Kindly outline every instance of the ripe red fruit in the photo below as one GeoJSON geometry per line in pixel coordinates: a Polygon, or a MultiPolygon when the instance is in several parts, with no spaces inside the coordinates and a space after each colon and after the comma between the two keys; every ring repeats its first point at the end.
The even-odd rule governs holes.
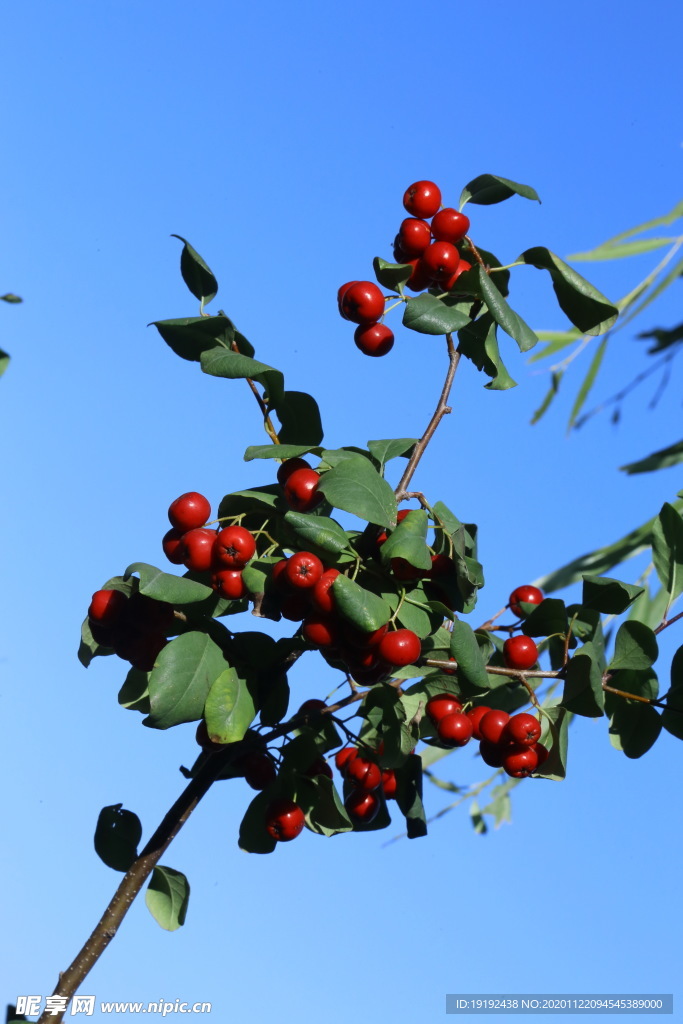
{"type": "Polygon", "coordinates": [[[313,761],[311,765],[307,768],[303,774],[312,778],[321,775],[323,775],[331,779],[333,776],[332,770],[330,766],[327,762],[324,757],[320,756],[313,761]]]}
{"type": "Polygon", "coordinates": [[[406,191],[403,198],[404,207],[412,216],[420,218],[430,218],[438,211],[441,204],[441,191],[435,183],[426,180],[422,180],[412,184],[406,191]]]}
{"type": "Polygon", "coordinates": [[[341,286],[338,290],[337,295],[337,302],[339,311],[342,317],[346,319],[342,310],[342,306],[341,305],[343,297],[346,291],[353,285],[359,283],[357,280],[347,282],[341,286]]]}
{"type": "Polygon", "coordinates": [[[440,554],[431,556],[432,566],[429,572],[430,578],[435,579],[441,576],[454,575],[455,571],[455,566],[452,558],[444,554],[440,554]]]}
{"type": "Polygon", "coordinates": [[[465,713],[472,723],[473,727],[473,735],[476,740],[481,740],[482,736],[480,730],[480,726],[481,720],[486,713],[491,710],[488,706],[481,705],[471,708],[465,713]]]}
{"type": "Polygon", "coordinates": [[[182,541],[183,563],[188,569],[196,571],[207,571],[213,566],[213,553],[216,536],[215,531],[205,528],[196,528],[188,531],[183,535],[182,541]]]}
{"type": "Polygon", "coordinates": [[[240,599],[248,595],[248,591],[243,578],[241,570],[226,570],[215,572],[212,576],[211,584],[213,589],[219,593],[224,598],[232,600],[240,599]]]}
{"type": "Polygon", "coordinates": [[[347,763],[345,775],[348,780],[357,788],[367,792],[375,789],[381,784],[382,776],[381,770],[377,764],[360,755],[358,755],[347,763]]]}
{"type": "Polygon", "coordinates": [[[182,543],[183,533],[172,527],[164,536],[162,540],[162,548],[167,558],[174,564],[182,564],[183,560],[182,543]]]}
{"type": "Polygon", "coordinates": [[[197,492],[187,492],[173,501],[168,510],[168,514],[171,525],[182,533],[202,526],[210,519],[211,507],[209,502],[204,496],[197,492]]]}
{"type": "Polygon", "coordinates": [[[335,579],[340,575],[339,570],[333,569],[329,569],[324,571],[320,579],[314,586],[312,594],[312,605],[318,611],[324,614],[329,614],[333,612],[335,608],[334,596],[329,592],[335,579]]]}
{"type": "Polygon", "coordinates": [[[491,767],[498,768],[502,767],[509,750],[507,746],[485,740],[480,741],[480,754],[484,762],[491,767]]]}
{"type": "Polygon", "coordinates": [[[324,700],[316,698],[311,698],[304,702],[300,707],[297,714],[313,714],[318,712],[327,706],[324,700]]]}
{"type": "Polygon", "coordinates": [[[375,652],[381,641],[388,631],[388,624],[384,624],[376,630],[369,633],[363,632],[347,624],[344,629],[344,637],[347,643],[352,647],[364,651],[371,650],[375,652]]]}
{"type": "Polygon", "coordinates": [[[419,257],[429,245],[431,241],[431,233],[430,226],[423,220],[415,218],[405,218],[401,224],[396,242],[403,254],[410,258],[419,257]]]}
{"type": "Polygon", "coordinates": [[[520,670],[530,669],[538,661],[538,650],[535,641],[531,638],[520,634],[507,639],[503,646],[503,655],[506,666],[513,669],[520,670]]]}
{"type": "Polygon", "coordinates": [[[294,471],[284,484],[284,496],[291,508],[300,512],[308,512],[318,505],[322,499],[322,495],[317,492],[320,475],[315,470],[302,468],[294,471]]]}
{"type": "Polygon", "coordinates": [[[372,323],[358,326],[354,333],[354,340],[358,349],[367,356],[378,357],[385,355],[392,349],[394,342],[394,333],[383,323],[372,323]]]}
{"type": "Polygon", "coordinates": [[[369,324],[376,323],[384,312],[384,298],[378,286],[372,282],[366,281],[358,281],[351,284],[342,295],[339,305],[342,317],[357,324],[369,324]]]}
{"type": "Polygon", "coordinates": [[[460,260],[458,250],[448,242],[437,241],[433,243],[426,249],[421,258],[422,267],[432,280],[439,282],[446,280],[454,274],[458,267],[460,260]]]}
{"type": "Polygon", "coordinates": [[[310,643],[319,646],[329,647],[334,645],[338,638],[338,631],[337,624],[330,616],[315,614],[310,614],[303,620],[302,629],[302,633],[305,639],[310,643]]]}
{"type": "Polygon", "coordinates": [[[470,226],[470,220],[466,215],[452,208],[443,208],[436,213],[431,224],[431,232],[434,239],[455,244],[463,239],[469,230],[470,226]]]}
{"type": "Polygon", "coordinates": [[[284,558],[273,564],[270,579],[272,585],[281,588],[286,588],[286,578],[283,574],[287,564],[288,558],[284,558]]]}
{"type": "Polygon", "coordinates": [[[441,719],[445,717],[462,711],[462,704],[455,695],[447,693],[439,693],[429,699],[426,705],[426,713],[435,725],[438,725],[441,719]]]}
{"type": "Polygon", "coordinates": [[[500,744],[504,730],[510,718],[507,712],[500,710],[491,710],[481,717],[479,724],[479,731],[483,740],[495,744],[500,744]]]}
{"type": "Polygon", "coordinates": [[[547,760],[549,756],[549,752],[547,748],[543,743],[538,742],[533,745],[532,749],[537,754],[538,764],[538,768],[547,760]]]}
{"type": "Polygon", "coordinates": [[[245,780],[252,789],[261,791],[274,782],[277,774],[274,763],[267,754],[252,751],[240,758],[238,765],[244,776],[245,780]]]}
{"type": "Polygon", "coordinates": [[[427,288],[431,282],[431,275],[424,266],[421,258],[418,259],[403,261],[407,264],[412,264],[413,270],[410,277],[405,285],[412,291],[419,292],[427,288]]]}
{"type": "Polygon", "coordinates": [[[255,539],[250,531],[240,526],[234,525],[221,530],[216,537],[214,549],[214,561],[217,566],[233,569],[243,569],[255,553],[256,547],[255,539]]]}
{"type": "Polygon", "coordinates": [[[519,746],[528,747],[533,747],[535,743],[539,740],[541,733],[541,725],[538,719],[532,715],[527,713],[521,713],[512,716],[505,727],[504,734],[504,739],[511,741],[519,746]]]}
{"type": "Polygon", "coordinates": [[[298,592],[288,594],[280,601],[280,610],[283,617],[290,621],[299,622],[310,612],[310,599],[308,591],[303,590],[298,592]]]}
{"type": "Polygon", "coordinates": [[[510,594],[509,601],[510,610],[516,616],[521,617],[524,613],[520,605],[520,602],[537,605],[543,601],[544,595],[540,589],[531,585],[523,585],[518,587],[510,594]]]}
{"type": "Polygon", "coordinates": [[[346,810],[350,818],[360,823],[368,824],[372,822],[378,813],[381,803],[380,798],[375,791],[366,792],[359,789],[354,789],[347,797],[344,802],[346,810]]]}
{"type": "Polygon", "coordinates": [[[428,575],[428,571],[420,569],[414,566],[408,561],[401,557],[396,557],[391,559],[390,563],[392,573],[396,579],[404,581],[416,580],[428,575]]]}
{"type": "Polygon", "coordinates": [[[338,770],[343,774],[345,774],[348,763],[359,755],[358,747],[349,746],[341,749],[335,756],[335,763],[338,770]]]}
{"type": "Polygon", "coordinates": [[[280,842],[290,841],[296,838],[304,828],[305,819],[303,810],[294,801],[284,798],[272,801],[269,805],[266,812],[265,821],[266,828],[271,837],[280,842]]]}
{"type": "Polygon", "coordinates": [[[119,619],[128,601],[127,595],[120,591],[111,589],[104,589],[94,593],[88,609],[88,616],[92,622],[106,626],[111,626],[119,619]]]}
{"type": "Polygon", "coordinates": [[[521,778],[527,777],[536,769],[538,762],[537,754],[534,750],[528,747],[514,748],[504,756],[502,767],[510,777],[521,778]]]}
{"type": "Polygon", "coordinates": [[[445,716],[438,722],[437,729],[437,733],[439,738],[442,742],[455,747],[463,746],[472,738],[473,732],[472,722],[463,713],[457,712],[445,716]]]}
{"type": "Polygon", "coordinates": [[[391,632],[387,632],[380,642],[378,649],[379,656],[385,663],[394,667],[403,667],[413,663],[419,658],[421,651],[421,642],[415,633],[408,629],[399,629],[391,632]]]}
{"type": "Polygon", "coordinates": [[[397,779],[394,769],[386,769],[382,771],[382,779],[381,786],[385,799],[391,799],[395,797],[398,788],[397,779]]]}
{"type": "Polygon", "coordinates": [[[299,589],[309,589],[315,586],[322,576],[324,569],[323,564],[315,554],[305,551],[294,553],[288,560],[284,572],[284,576],[291,585],[299,589]]]}
{"type": "Polygon", "coordinates": [[[467,261],[468,260],[461,259],[454,273],[448,277],[439,282],[439,286],[445,291],[449,291],[453,290],[460,276],[467,271],[472,269],[472,264],[467,261]]]}
{"type": "Polygon", "coordinates": [[[310,465],[304,458],[290,458],[279,465],[277,472],[277,479],[281,486],[284,486],[292,473],[299,469],[311,469],[310,465]]]}

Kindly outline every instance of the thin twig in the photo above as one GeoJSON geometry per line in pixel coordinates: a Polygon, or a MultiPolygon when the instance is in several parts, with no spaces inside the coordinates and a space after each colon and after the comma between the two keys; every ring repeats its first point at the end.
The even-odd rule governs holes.
{"type": "MultiPolygon", "coordinates": [[[[268,407],[258,390],[254,381],[250,378],[245,378],[251,390],[255,397],[263,416],[265,429],[268,435],[275,444],[281,444],[275,428],[270,418],[268,407]]],[[[233,340],[231,347],[233,351],[241,354],[237,343],[233,340]]]]}

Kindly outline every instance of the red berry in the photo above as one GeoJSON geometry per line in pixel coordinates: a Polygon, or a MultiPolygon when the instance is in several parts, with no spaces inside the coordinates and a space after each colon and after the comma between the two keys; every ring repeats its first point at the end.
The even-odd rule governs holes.
{"type": "Polygon", "coordinates": [[[320,475],[315,470],[302,468],[295,470],[287,480],[284,486],[284,496],[291,508],[300,512],[308,512],[321,502],[323,496],[317,492],[320,475]]]}
{"type": "Polygon", "coordinates": [[[542,591],[537,587],[530,585],[523,585],[516,588],[510,595],[509,600],[509,604],[511,612],[518,617],[522,617],[524,613],[520,605],[520,602],[536,605],[540,604],[544,598],[542,591]]]}
{"type": "Polygon", "coordinates": [[[437,734],[442,742],[455,747],[464,746],[471,738],[473,734],[473,729],[472,724],[465,714],[459,713],[453,713],[442,718],[437,725],[437,734]]]}
{"type": "Polygon", "coordinates": [[[111,626],[119,619],[128,601],[127,595],[120,591],[111,589],[104,589],[94,593],[88,609],[88,616],[92,622],[105,626],[111,626]]]}
{"type": "Polygon", "coordinates": [[[241,570],[221,570],[212,574],[212,579],[211,584],[213,589],[219,593],[224,598],[232,600],[240,599],[248,595],[248,591],[244,582],[241,570]]]}
{"type": "Polygon", "coordinates": [[[480,754],[485,763],[491,767],[498,768],[502,767],[505,759],[510,749],[505,745],[490,742],[483,739],[480,743],[480,754]]]}
{"type": "Polygon", "coordinates": [[[346,319],[342,311],[342,307],[341,305],[343,297],[345,293],[351,286],[359,283],[357,280],[347,282],[341,286],[338,290],[337,295],[337,302],[339,311],[342,316],[346,319]]]}
{"type": "Polygon", "coordinates": [[[479,731],[483,740],[496,744],[500,743],[506,726],[510,717],[507,712],[500,710],[491,710],[481,717],[479,724],[479,731]]]}
{"type": "Polygon", "coordinates": [[[453,575],[455,571],[455,567],[452,558],[444,554],[440,554],[431,556],[432,566],[429,574],[430,578],[437,578],[441,576],[453,575]]]}
{"type": "Polygon", "coordinates": [[[309,715],[318,713],[323,708],[327,706],[325,701],[317,698],[311,698],[304,702],[298,710],[297,714],[302,715],[309,715]]]}
{"type": "Polygon", "coordinates": [[[308,642],[317,646],[329,647],[334,645],[338,638],[338,629],[336,623],[330,616],[314,614],[309,615],[303,620],[302,627],[302,633],[304,637],[308,642]]]}
{"type": "Polygon", "coordinates": [[[427,571],[417,568],[405,559],[401,557],[395,557],[390,560],[392,574],[397,580],[407,581],[419,579],[427,575],[427,571]]]}
{"type": "Polygon", "coordinates": [[[421,258],[422,267],[430,276],[432,280],[439,282],[446,280],[454,274],[460,261],[458,250],[451,243],[438,241],[433,243],[426,249],[421,258]]]}
{"type": "Polygon", "coordinates": [[[422,218],[430,218],[438,211],[441,204],[441,191],[435,183],[426,180],[422,180],[412,184],[406,191],[403,198],[404,208],[415,217],[422,218]]]}
{"type": "Polygon", "coordinates": [[[453,290],[460,276],[467,271],[472,269],[472,265],[467,260],[461,259],[454,273],[448,277],[439,282],[439,286],[445,291],[449,291],[453,290]]]}
{"type": "Polygon", "coordinates": [[[370,791],[376,789],[381,783],[381,770],[377,764],[360,755],[350,760],[346,767],[346,778],[353,783],[354,786],[364,791],[370,791]]]}
{"type": "Polygon", "coordinates": [[[222,749],[224,745],[211,740],[209,736],[205,720],[203,718],[198,724],[195,736],[197,744],[204,749],[211,750],[222,749]]]}
{"type": "Polygon", "coordinates": [[[471,708],[465,713],[472,723],[473,727],[473,735],[476,740],[481,740],[482,736],[480,730],[480,726],[481,720],[486,713],[491,710],[488,706],[481,705],[471,708]]]}
{"type": "Polygon", "coordinates": [[[421,651],[421,642],[413,631],[406,629],[399,629],[391,632],[387,632],[380,642],[378,649],[379,656],[385,663],[394,667],[403,667],[413,663],[419,658],[421,651]]]}
{"type": "Polygon", "coordinates": [[[273,564],[270,579],[273,586],[282,588],[286,587],[286,577],[283,576],[287,563],[288,559],[284,558],[273,564]]]}
{"type": "Polygon", "coordinates": [[[367,325],[359,325],[354,332],[354,338],[357,348],[367,356],[378,357],[385,355],[390,351],[394,343],[394,334],[387,326],[381,323],[374,323],[367,325]]]}
{"type": "Polygon", "coordinates": [[[183,534],[181,531],[171,528],[164,536],[162,540],[162,548],[167,558],[174,564],[182,564],[183,560],[182,542],[183,534]]]}
{"type": "Polygon", "coordinates": [[[311,765],[307,768],[303,774],[311,778],[321,775],[323,775],[331,779],[333,776],[332,770],[330,766],[327,762],[324,757],[320,756],[313,761],[311,765]]]}
{"type": "Polygon", "coordinates": [[[527,747],[533,747],[535,743],[539,740],[541,733],[541,725],[538,719],[532,715],[527,713],[521,713],[512,716],[506,726],[504,732],[504,738],[520,746],[527,747]]]}
{"type": "Polygon", "coordinates": [[[520,634],[507,639],[503,646],[503,655],[506,666],[511,669],[522,670],[530,669],[538,661],[538,650],[535,641],[531,638],[520,634]]]}
{"type": "Polygon", "coordinates": [[[216,537],[214,551],[214,562],[219,566],[232,569],[243,569],[255,553],[256,547],[255,539],[250,531],[240,526],[234,525],[221,530],[216,537]]]}
{"type": "Polygon", "coordinates": [[[346,768],[349,762],[359,755],[358,747],[353,747],[349,746],[341,749],[335,756],[335,762],[336,766],[341,773],[345,775],[346,768]]]}
{"type": "Polygon", "coordinates": [[[426,705],[426,713],[435,725],[438,725],[441,719],[445,717],[462,711],[462,705],[455,695],[447,693],[439,693],[429,699],[426,705]]]}
{"type": "Polygon", "coordinates": [[[423,220],[415,218],[405,218],[401,224],[396,241],[402,253],[411,258],[420,257],[431,241],[431,233],[430,226],[423,220]]]}
{"type": "Polygon", "coordinates": [[[182,533],[202,526],[210,519],[211,509],[209,501],[198,492],[187,492],[173,501],[169,507],[168,514],[171,525],[182,533]]]}
{"type": "Polygon", "coordinates": [[[283,487],[293,472],[299,469],[311,469],[309,464],[304,458],[290,458],[279,465],[277,472],[277,480],[283,487]]]}
{"type": "Polygon", "coordinates": [[[320,579],[315,585],[312,594],[312,605],[318,611],[324,614],[329,614],[333,612],[335,608],[334,598],[330,590],[334,581],[340,574],[339,570],[333,569],[329,569],[324,571],[320,579]]]}
{"type": "Polygon", "coordinates": [[[462,240],[470,229],[470,220],[466,215],[452,208],[443,208],[436,213],[432,221],[431,230],[434,239],[454,244],[462,240]]]}
{"type": "Polygon", "coordinates": [[[290,621],[299,622],[310,612],[310,597],[307,591],[303,590],[295,593],[287,594],[281,601],[280,606],[280,610],[283,617],[290,621]]]}
{"type": "Polygon", "coordinates": [[[205,528],[196,528],[188,531],[183,535],[182,541],[183,563],[188,569],[196,571],[207,571],[213,566],[213,553],[216,536],[215,531],[205,528]]]}
{"type": "Polygon", "coordinates": [[[252,789],[261,791],[274,782],[277,774],[274,763],[267,754],[254,751],[246,754],[239,759],[238,766],[244,776],[245,780],[252,789]]]}
{"type": "Polygon", "coordinates": [[[528,747],[514,748],[506,754],[502,766],[508,775],[517,778],[522,778],[527,777],[536,769],[538,762],[537,754],[534,750],[528,747]]]}
{"type": "Polygon", "coordinates": [[[299,589],[309,589],[315,586],[322,576],[324,569],[323,564],[317,556],[310,552],[302,551],[296,553],[289,558],[284,572],[284,576],[290,584],[299,589]]]}
{"type": "Polygon", "coordinates": [[[397,779],[394,769],[386,769],[382,771],[382,778],[381,787],[385,798],[390,799],[395,797],[398,788],[397,779]]]}
{"type": "Polygon", "coordinates": [[[534,746],[530,749],[534,750],[537,755],[538,763],[538,768],[547,760],[549,756],[549,752],[547,748],[543,743],[538,742],[533,745],[534,746]]]}
{"type": "Polygon", "coordinates": [[[372,282],[366,281],[357,281],[350,285],[343,294],[340,303],[341,316],[357,324],[369,324],[376,323],[384,313],[384,298],[378,286],[372,282]]]}
{"type": "Polygon", "coordinates": [[[368,792],[358,789],[354,789],[347,797],[344,803],[348,814],[351,819],[361,823],[369,824],[373,821],[379,810],[381,803],[380,797],[373,791],[368,792]]]}
{"type": "Polygon", "coordinates": [[[300,834],[304,827],[305,819],[303,810],[292,800],[281,798],[270,803],[266,812],[265,823],[268,833],[277,841],[284,842],[293,840],[300,834]]]}
{"type": "Polygon", "coordinates": [[[346,625],[344,631],[344,637],[346,641],[350,646],[364,651],[371,650],[375,652],[381,641],[388,631],[388,623],[369,633],[360,631],[349,625],[346,625]]]}
{"type": "Polygon", "coordinates": [[[430,274],[423,264],[421,259],[409,260],[405,262],[413,266],[413,270],[410,277],[405,285],[412,291],[419,292],[427,288],[430,284],[432,279],[430,274]]]}

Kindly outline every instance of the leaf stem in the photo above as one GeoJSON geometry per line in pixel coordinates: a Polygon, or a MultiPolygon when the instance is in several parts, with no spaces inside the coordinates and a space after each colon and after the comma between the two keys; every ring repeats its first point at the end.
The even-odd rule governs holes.
{"type": "MultiPolygon", "coordinates": [[[[270,417],[268,408],[255,383],[251,378],[245,378],[258,404],[263,416],[264,422],[264,428],[275,445],[281,443],[270,417]]],[[[233,340],[231,347],[234,352],[240,353],[237,343],[233,340]]]]}

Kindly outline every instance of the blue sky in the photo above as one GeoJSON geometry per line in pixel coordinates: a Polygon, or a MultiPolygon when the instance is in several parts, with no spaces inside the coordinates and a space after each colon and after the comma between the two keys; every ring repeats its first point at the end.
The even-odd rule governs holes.
{"type": "MultiPolygon", "coordinates": [[[[13,356],[0,387],[4,467],[1,689],[7,840],[3,853],[11,941],[0,966],[1,997],[48,992],[99,917],[118,880],[91,849],[99,808],[120,802],[140,815],[148,836],[183,785],[177,767],[194,759],[193,727],[154,733],[116,703],[123,665],[103,658],[86,672],[75,659],[79,629],[92,592],[134,560],[160,564],[168,503],[188,489],[211,497],[269,480],[263,464],[241,461],[245,446],[265,441],[247,386],[208,377],[173,355],[147,323],[197,312],[178,272],[179,234],[189,239],[215,271],[221,288],[211,310],[224,308],[255,346],[258,358],[285,371],[288,386],[317,394],[330,447],[422,432],[434,405],[445,365],[440,342],[397,328],[396,346],[386,359],[366,359],[335,310],[336,289],[343,280],[371,278],[373,256],[389,258],[405,188],[416,179],[435,179],[451,206],[472,177],[486,171],[534,185],[544,202],[471,208],[472,236],[506,263],[537,243],[566,256],[668,210],[681,198],[683,142],[677,50],[682,15],[668,3],[594,3],[505,5],[323,4],[138,3],[54,5],[29,1],[4,13],[0,55],[4,141],[0,290],[22,294],[25,304],[0,308],[0,346],[13,356]]],[[[383,833],[323,840],[308,834],[265,859],[237,850],[237,826],[252,792],[238,782],[213,790],[163,860],[188,875],[193,889],[186,927],[170,935],[158,929],[140,900],[82,990],[111,1000],[210,1000],[219,1021],[440,1021],[447,992],[672,992],[678,973],[681,744],[665,735],[641,761],[630,762],[609,747],[604,721],[581,720],[572,731],[568,780],[558,785],[531,780],[514,790],[513,824],[479,838],[462,808],[438,821],[427,839],[382,847],[383,833]]],[[[604,416],[566,438],[571,384],[540,427],[527,425],[548,384],[505,337],[500,347],[519,388],[491,394],[470,365],[458,372],[450,415],[428,451],[415,485],[479,527],[487,583],[473,625],[503,605],[511,589],[639,525],[682,488],[678,469],[629,479],[616,467],[680,438],[680,379],[674,380],[654,415],[647,410],[652,391],[635,394],[617,431],[604,416]]],[[[681,321],[675,292],[614,344],[595,397],[606,397],[643,365],[635,331],[681,321]]],[[[565,327],[547,284],[530,268],[513,277],[512,303],[534,327],[565,327]]],[[[629,290],[653,264],[650,257],[585,269],[612,300],[629,290]]],[[[295,697],[324,696],[333,682],[307,654],[293,680],[295,697]]],[[[447,779],[478,778],[479,766],[467,748],[439,765],[447,779]]],[[[445,805],[444,793],[425,787],[430,813],[445,805]]],[[[680,640],[664,634],[661,673],[680,640]]]]}

